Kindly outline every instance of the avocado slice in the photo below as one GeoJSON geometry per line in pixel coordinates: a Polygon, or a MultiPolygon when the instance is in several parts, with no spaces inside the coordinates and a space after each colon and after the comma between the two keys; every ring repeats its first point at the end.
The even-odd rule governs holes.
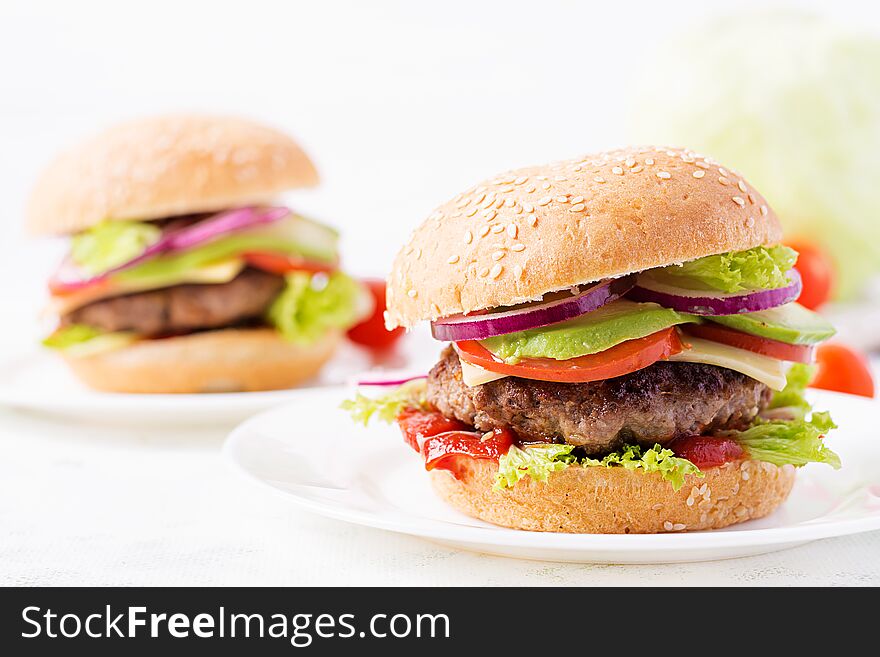
{"type": "Polygon", "coordinates": [[[821,342],[833,336],[836,332],[833,326],[820,315],[795,302],[775,308],[757,312],[723,316],[714,316],[704,318],[729,327],[750,334],[792,344],[813,344],[821,342]]]}
{"type": "Polygon", "coordinates": [[[701,321],[697,317],[662,307],[654,303],[641,303],[620,299],[577,318],[549,326],[488,338],[480,342],[485,348],[508,363],[513,364],[526,357],[566,360],[603,351],[625,341],[643,337],[678,324],[701,321]]]}

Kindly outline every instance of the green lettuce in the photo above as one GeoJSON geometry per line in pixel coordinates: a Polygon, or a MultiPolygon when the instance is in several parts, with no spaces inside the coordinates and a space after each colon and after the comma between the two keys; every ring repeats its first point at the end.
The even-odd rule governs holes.
{"type": "Polygon", "coordinates": [[[91,275],[98,275],[138,257],[149,247],[160,239],[161,229],[153,224],[134,221],[114,221],[106,220],[74,236],[71,243],[71,257],[74,263],[91,275]]]}
{"type": "Polygon", "coordinates": [[[774,393],[768,406],[769,409],[790,409],[802,418],[812,407],[805,397],[805,392],[814,372],[814,366],[795,362],[790,368],[786,376],[786,385],[784,389],[774,393]]]}
{"type": "Polygon", "coordinates": [[[655,271],[662,277],[670,277],[676,279],[676,283],[696,283],[726,293],[731,293],[783,287],[789,284],[787,273],[797,261],[797,252],[785,246],[778,245],[769,248],[761,246],[744,251],[709,256],[679,265],[668,266],[655,271]]]}
{"type": "Polygon", "coordinates": [[[623,467],[630,470],[640,469],[646,472],[656,472],[672,484],[674,490],[678,490],[683,486],[686,475],[691,474],[702,477],[703,473],[691,461],[675,456],[673,452],[658,445],[647,450],[637,445],[629,445],[600,459],[585,457],[578,458],[573,452],[576,448],[571,445],[553,445],[529,446],[523,450],[513,445],[507,454],[501,456],[494,489],[499,490],[515,486],[517,482],[527,476],[539,481],[546,481],[550,473],[575,464],[585,467],[623,467]]]}
{"type": "Polygon", "coordinates": [[[329,329],[348,329],[358,321],[363,288],[358,282],[340,271],[328,275],[303,272],[293,272],[285,277],[285,288],[272,304],[267,313],[267,320],[288,340],[298,344],[309,345],[323,337],[329,329]]]}
{"type": "Polygon", "coordinates": [[[403,384],[381,396],[373,398],[358,393],[354,399],[344,401],[339,408],[348,411],[354,421],[366,426],[373,417],[391,424],[401,412],[409,408],[415,408],[423,410],[429,410],[429,406],[426,396],[426,379],[416,379],[403,384]]]}
{"type": "Polygon", "coordinates": [[[81,324],[73,324],[58,329],[42,341],[43,346],[62,352],[67,356],[82,357],[92,355],[124,347],[137,340],[137,336],[129,332],[119,332],[107,333],[93,327],[81,324]]]}
{"type": "Polygon", "coordinates": [[[813,412],[810,419],[800,419],[789,421],[765,421],[759,420],[750,428],[744,431],[726,433],[739,443],[751,459],[767,462],[779,466],[789,464],[799,467],[811,462],[825,463],[836,469],[840,468],[840,460],[837,454],[824,445],[823,437],[836,426],[827,412],[813,412]]]}

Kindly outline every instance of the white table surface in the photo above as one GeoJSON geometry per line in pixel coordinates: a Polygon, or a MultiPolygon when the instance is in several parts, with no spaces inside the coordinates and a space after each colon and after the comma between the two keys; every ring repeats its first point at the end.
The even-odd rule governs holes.
{"type": "Polygon", "coordinates": [[[515,560],[453,550],[418,539],[328,520],[295,509],[283,498],[244,479],[221,460],[219,449],[226,432],[225,428],[176,429],[172,427],[137,428],[64,421],[32,414],[1,410],[0,419],[0,527],[0,585],[472,585],[880,585],[880,532],[820,541],[796,549],[743,559],[689,564],[632,566],[561,564],[515,560]]]}

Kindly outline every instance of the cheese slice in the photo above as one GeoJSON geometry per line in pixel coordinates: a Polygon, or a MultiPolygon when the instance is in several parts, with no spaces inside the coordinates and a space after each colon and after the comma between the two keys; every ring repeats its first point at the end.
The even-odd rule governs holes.
{"type": "MultiPolygon", "coordinates": [[[[674,362],[690,362],[714,365],[740,372],[765,384],[772,389],[779,391],[785,387],[787,367],[784,362],[771,357],[711,341],[695,338],[688,336],[687,341],[692,347],[668,358],[674,362]]],[[[493,372],[469,363],[460,358],[463,382],[468,386],[472,387],[503,378],[508,375],[493,372]]]]}
{"type": "MultiPolygon", "coordinates": [[[[102,299],[155,289],[155,285],[149,283],[132,281],[128,281],[107,285],[98,285],[80,290],[69,294],[52,296],[44,311],[45,315],[64,315],[78,308],[102,299]]],[[[244,269],[244,262],[237,258],[194,269],[181,276],[174,284],[194,283],[199,284],[220,284],[230,282],[244,269]]],[[[161,287],[167,287],[166,283],[161,287]]]]}
{"type": "Polygon", "coordinates": [[[459,358],[461,364],[462,380],[467,387],[473,387],[496,380],[504,378],[509,375],[492,372],[481,367],[469,363],[463,359],[459,358]]]}
{"type": "Polygon", "coordinates": [[[686,340],[692,347],[670,357],[669,361],[700,363],[714,365],[740,372],[765,384],[772,389],[778,391],[785,387],[787,367],[784,362],[771,357],[719,343],[687,336],[686,340]]]}

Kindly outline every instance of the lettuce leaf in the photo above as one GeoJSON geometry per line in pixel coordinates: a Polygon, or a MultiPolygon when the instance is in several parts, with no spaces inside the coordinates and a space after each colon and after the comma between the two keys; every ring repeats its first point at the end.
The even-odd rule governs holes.
{"type": "Polygon", "coordinates": [[[573,452],[575,447],[571,445],[553,445],[530,446],[522,449],[512,446],[509,452],[500,458],[498,471],[494,488],[498,490],[515,486],[518,481],[528,476],[538,481],[546,481],[550,473],[575,464],[585,467],[623,467],[630,470],[640,469],[646,472],[656,472],[672,484],[674,490],[678,490],[683,486],[685,476],[692,473],[702,478],[703,474],[691,461],[675,456],[673,452],[658,445],[647,450],[637,445],[629,445],[600,459],[585,457],[578,458],[573,452]]]}
{"type": "Polygon", "coordinates": [[[359,302],[363,293],[362,285],[340,271],[329,275],[295,272],[287,275],[285,288],[272,304],[267,313],[267,319],[288,341],[305,345],[311,344],[324,336],[329,329],[348,329],[359,320],[359,302]]]}
{"type": "Polygon", "coordinates": [[[778,245],[769,248],[761,246],[744,251],[709,256],[679,265],[668,266],[657,270],[661,276],[675,278],[677,282],[691,281],[725,293],[731,293],[783,287],[789,284],[787,273],[797,261],[797,252],[785,246],[778,245]]]}
{"type": "Polygon", "coordinates": [[[134,333],[126,332],[105,333],[93,327],[81,324],[74,324],[58,329],[42,341],[43,346],[62,352],[67,356],[82,357],[110,351],[127,346],[138,339],[134,333]]]}
{"type": "Polygon", "coordinates": [[[740,444],[751,459],[763,461],[779,466],[789,464],[799,467],[811,462],[825,463],[836,469],[840,469],[840,460],[837,454],[824,445],[823,437],[836,426],[827,412],[813,412],[810,419],[800,419],[789,421],[759,421],[746,431],[726,433],[740,444]]]}
{"type": "Polygon", "coordinates": [[[789,409],[802,418],[812,407],[805,397],[805,391],[812,377],[815,368],[810,365],[795,362],[790,368],[786,376],[786,385],[784,389],[775,393],[768,406],[769,409],[789,409]]]}
{"type": "Polygon", "coordinates": [[[418,408],[424,410],[430,410],[426,397],[426,379],[416,379],[403,384],[381,396],[373,398],[358,393],[354,399],[346,400],[341,404],[340,408],[349,412],[354,421],[366,426],[373,417],[387,423],[392,423],[401,412],[409,408],[418,408]]]}
{"type": "Polygon", "coordinates": [[[74,263],[91,275],[98,275],[138,257],[150,246],[161,238],[161,229],[154,224],[134,221],[114,221],[106,220],[72,237],[70,254],[74,263]]]}

